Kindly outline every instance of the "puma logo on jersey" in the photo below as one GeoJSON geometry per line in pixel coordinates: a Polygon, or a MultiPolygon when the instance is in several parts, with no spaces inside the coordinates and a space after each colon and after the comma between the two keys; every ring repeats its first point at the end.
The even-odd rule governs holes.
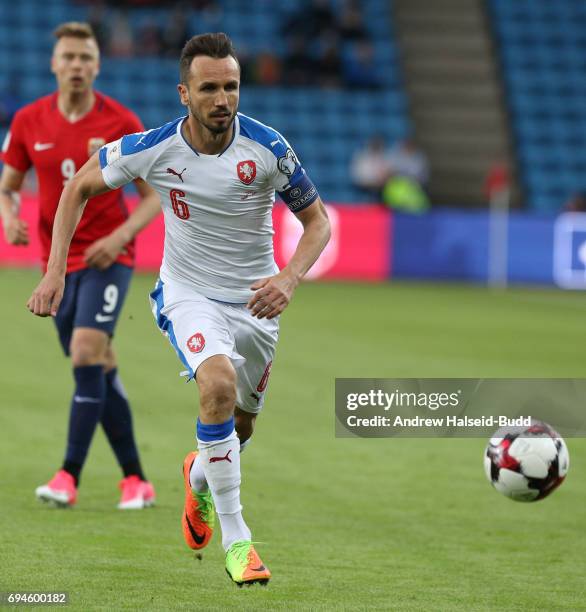
{"type": "Polygon", "coordinates": [[[230,449],[225,456],[214,457],[210,457],[209,462],[210,463],[212,463],[222,461],[228,461],[229,463],[233,463],[229,456],[232,451],[232,449],[230,449]]]}
{"type": "Polygon", "coordinates": [[[170,174],[177,176],[182,181],[180,182],[184,182],[182,178],[182,174],[186,171],[186,168],[183,169],[180,173],[169,167],[168,167],[166,171],[169,175],[170,174]]]}
{"type": "Polygon", "coordinates": [[[50,149],[54,147],[54,143],[45,143],[35,142],[33,146],[34,150],[37,151],[44,151],[50,149]]]}

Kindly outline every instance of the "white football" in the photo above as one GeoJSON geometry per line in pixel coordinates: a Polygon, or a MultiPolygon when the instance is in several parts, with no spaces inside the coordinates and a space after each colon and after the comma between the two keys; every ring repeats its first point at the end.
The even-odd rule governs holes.
{"type": "Polygon", "coordinates": [[[496,490],[513,500],[529,502],[545,498],[563,482],[569,469],[569,453],[563,438],[547,423],[533,420],[530,427],[512,427],[499,429],[490,440],[484,453],[484,466],[487,477],[496,490]]]}

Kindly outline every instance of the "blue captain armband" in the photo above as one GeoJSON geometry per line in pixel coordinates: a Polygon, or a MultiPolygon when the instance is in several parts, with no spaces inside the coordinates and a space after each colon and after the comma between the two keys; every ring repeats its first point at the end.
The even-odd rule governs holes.
{"type": "Polygon", "coordinates": [[[304,171],[300,178],[296,181],[294,185],[290,185],[283,191],[278,192],[280,197],[292,212],[297,213],[303,210],[312,204],[319,196],[317,189],[304,171]]]}

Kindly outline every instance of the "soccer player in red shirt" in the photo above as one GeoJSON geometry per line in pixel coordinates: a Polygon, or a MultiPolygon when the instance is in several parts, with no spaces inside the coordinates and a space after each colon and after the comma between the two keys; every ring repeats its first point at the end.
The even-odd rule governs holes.
{"type": "MultiPolygon", "coordinates": [[[[134,257],[134,238],[160,211],[158,194],[142,180],[136,180],[136,186],[142,200],[130,215],[127,211],[121,189],[88,200],[67,260],[66,295],[55,321],[63,351],[71,357],[75,384],[71,407],[66,453],[63,466],[47,484],[37,488],[36,497],[60,507],[73,506],[76,501],[79,478],[96,426],[100,421],[123,472],[121,509],[142,508],[154,504],[154,489],[143,473],[134,437],[130,407],[118,374],[111,338],[130,282],[134,257]]],[[[70,22],[57,27],[51,68],[56,77],[58,91],[26,106],[16,113],[3,147],[3,167],[0,179],[0,206],[5,238],[9,244],[25,245],[29,242],[28,225],[18,217],[19,192],[28,169],[34,165],[39,181],[39,229],[44,267],[49,256],[54,218],[63,186],[100,146],[131,132],[144,131],[141,121],[127,108],[94,90],[93,85],[99,71],[99,48],[89,24],[70,22]]]]}

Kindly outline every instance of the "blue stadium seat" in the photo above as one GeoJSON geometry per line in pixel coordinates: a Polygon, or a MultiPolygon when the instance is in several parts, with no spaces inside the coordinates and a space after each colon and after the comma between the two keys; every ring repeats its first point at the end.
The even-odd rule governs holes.
{"type": "Polygon", "coordinates": [[[558,0],[554,3],[543,0],[491,0],[490,5],[501,56],[505,71],[505,78],[524,181],[533,209],[543,212],[557,212],[565,198],[574,191],[586,188],[586,80],[584,76],[586,68],[586,3],[581,0],[558,0]]]}
{"type": "MultiPolygon", "coordinates": [[[[282,132],[296,149],[325,197],[338,201],[364,197],[351,186],[348,167],[352,154],[372,133],[381,131],[391,142],[409,133],[409,123],[392,32],[392,1],[362,0],[361,5],[369,34],[373,42],[384,88],[376,92],[325,90],[317,88],[245,87],[242,92],[241,109],[282,132]]],[[[53,42],[49,31],[62,21],[88,19],[88,4],[68,0],[28,0],[20,2],[7,0],[0,3],[0,87],[11,81],[15,51],[19,54],[20,96],[26,103],[54,89],[54,78],[49,71],[49,58],[53,42]]],[[[136,111],[147,127],[155,127],[185,112],[179,103],[175,87],[178,80],[178,68],[176,59],[146,58],[112,58],[104,57],[97,88],[136,111]]],[[[191,34],[212,30],[223,30],[229,33],[237,46],[252,53],[270,50],[283,56],[286,52],[286,39],[282,33],[282,25],[301,5],[297,2],[276,3],[272,0],[220,0],[222,10],[219,23],[211,13],[193,11],[186,16],[191,34]]],[[[148,19],[162,23],[169,11],[165,7],[129,9],[128,18],[135,31],[148,19]]],[[[568,62],[566,73],[575,74],[584,67],[578,54],[573,54],[568,62]]],[[[338,12],[346,0],[330,0],[338,12]]],[[[580,85],[575,85],[575,92],[580,93],[580,85]]],[[[527,87],[536,85],[533,79],[527,87]]],[[[586,98],[586,84],[582,92],[586,98]]],[[[580,109],[575,104],[573,113],[580,109]]]]}

